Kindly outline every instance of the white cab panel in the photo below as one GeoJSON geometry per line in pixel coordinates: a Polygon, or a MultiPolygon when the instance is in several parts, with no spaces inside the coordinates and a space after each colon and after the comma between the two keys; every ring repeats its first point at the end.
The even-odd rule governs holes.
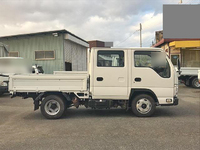
{"type": "Polygon", "coordinates": [[[93,84],[93,98],[96,99],[102,99],[100,98],[109,99],[128,99],[128,66],[127,55],[128,51],[126,50],[115,50],[109,51],[105,49],[101,50],[100,48],[99,50],[95,50],[94,55],[93,66],[93,78],[92,76],[93,84]]]}

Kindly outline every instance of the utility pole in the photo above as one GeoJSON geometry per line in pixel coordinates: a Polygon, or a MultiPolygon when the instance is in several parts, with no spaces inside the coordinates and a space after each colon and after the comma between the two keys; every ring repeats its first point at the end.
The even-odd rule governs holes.
{"type": "Polygon", "coordinates": [[[139,28],[140,34],[140,47],[142,47],[142,24],[140,22],[140,30],[139,28]]]}

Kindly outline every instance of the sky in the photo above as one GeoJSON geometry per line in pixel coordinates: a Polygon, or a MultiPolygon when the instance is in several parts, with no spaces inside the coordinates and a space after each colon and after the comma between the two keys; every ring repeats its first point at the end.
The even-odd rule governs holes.
{"type": "MultiPolygon", "coordinates": [[[[155,38],[155,31],[162,30],[163,16],[162,12],[163,4],[178,4],[181,0],[0,0],[0,36],[39,32],[65,29],[87,41],[91,40],[114,41],[114,47],[140,47],[139,26],[139,24],[142,23],[142,43],[143,47],[149,47],[155,38]]],[[[199,4],[200,0],[182,0],[183,4],[199,4]]]]}

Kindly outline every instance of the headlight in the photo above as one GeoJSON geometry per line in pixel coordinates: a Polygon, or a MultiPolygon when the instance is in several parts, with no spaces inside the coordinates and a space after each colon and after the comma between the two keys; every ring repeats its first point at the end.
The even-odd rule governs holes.
{"type": "Polygon", "coordinates": [[[3,86],[7,86],[8,84],[6,82],[2,82],[0,85],[3,86]]]}

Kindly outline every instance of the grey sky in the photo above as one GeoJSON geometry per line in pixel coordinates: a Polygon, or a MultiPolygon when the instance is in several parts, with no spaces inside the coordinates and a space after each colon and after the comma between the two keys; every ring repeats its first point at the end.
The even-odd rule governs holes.
{"type": "MultiPolygon", "coordinates": [[[[162,29],[162,4],[178,4],[179,0],[0,0],[0,36],[45,31],[63,29],[67,30],[86,40],[94,40],[113,41],[115,46],[124,47],[139,47],[139,32],[134,32],[140,28],[139,27],[140,21],[143,25],[143,46],[149,46],[154,37],[154,31],[162,29]]],[[[187,4],[192,3],[199,3],[199,0],[183,0],[183,3],[187,4]]]]}

